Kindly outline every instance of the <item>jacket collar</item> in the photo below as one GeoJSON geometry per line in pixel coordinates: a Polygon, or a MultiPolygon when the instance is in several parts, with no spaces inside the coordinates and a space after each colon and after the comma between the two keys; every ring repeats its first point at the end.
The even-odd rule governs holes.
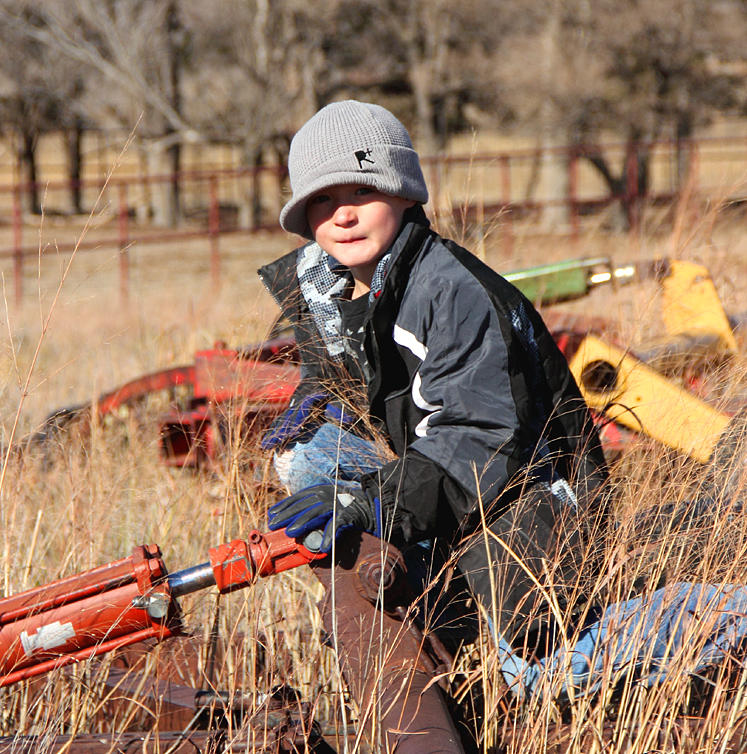
{"type": "Polygon", "coordinates": [[[430,224],[421,205],[416,205],[406,211],[401,229],[387,254],[381,261],[375,272],[372,284],[372,299],[380,299],[385,289],[388,295],[384,297],[389,299],[392,294],[397,301],[407,284],[409,269],[415,257],[422,248],[424,239],[429,232],[430,224]],[[377,276],[383,263],[385,263],[381,276],[377,276]]]}

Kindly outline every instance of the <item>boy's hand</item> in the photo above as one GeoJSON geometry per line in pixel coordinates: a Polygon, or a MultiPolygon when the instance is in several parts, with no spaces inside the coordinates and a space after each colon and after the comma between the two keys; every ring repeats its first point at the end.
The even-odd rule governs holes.
{"type": "Polygon", "coordinates": [[[330,400],[325,409],[325,419],[336,424],[344,429],[350,429],[357,419],[350,409],[346,408],[344,404],[340,401],[334,401],[330,400]]]}
{"type": "Polygon", "coordinates": [[[262,450],[271,450],[279,447],[299,436],[314,411],[330,398],[325,392],[317,392],[305,396],[296,404],[291,406],[274,421],[261,439],[260,446],[262,450]]]}
{"type": "Polygon", "coordinates": [[[333,540],[337,538],[342,531],[351,528],[369,532],[379,537],[381,536],[381,511],[379,499],[375,497],[372,502],[362,489],[339,489],[331,484],[320,484],[305,488],[270,507],[268,512],[269,528],[273,530],[284,528],[289,536],[303,540],[306,547],[327,553],[331,552],[333,540]],[[313,531],[321,532],[321,540],[318,546],[306,537],[313,531]]]}

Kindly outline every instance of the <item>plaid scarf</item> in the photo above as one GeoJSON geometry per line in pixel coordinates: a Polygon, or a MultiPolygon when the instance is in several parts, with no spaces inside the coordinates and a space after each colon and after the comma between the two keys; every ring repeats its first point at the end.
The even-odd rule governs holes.
{"type": "MultiPolygon", "coordinates": [[[[301,292],[308,305],[329,354],[336,360],[341,360],[344,350],[344,342],[340,312],[337,302],[354,282],[348,268],[338,263],[331,257],[314,241],[298,249],[297,262],[297,275],[301,292]]],[[[391,256],[388,252],[381,258],[374,272],[369,299],[369,303],[373,302],[382,289],[391,256]]]]}

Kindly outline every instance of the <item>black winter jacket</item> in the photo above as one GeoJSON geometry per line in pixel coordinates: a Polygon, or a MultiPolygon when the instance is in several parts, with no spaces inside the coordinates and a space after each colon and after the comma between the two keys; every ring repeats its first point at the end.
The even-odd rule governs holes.
{"type": "MultiPolygon", "coordinates": [[[[398,458],[362,480],[366,489],[375,491],[387,508],[396,502],[395,539],[405,543],[436,535],[453,536],[475,513],[478,496],[498,514],[510,506],[533,479],[566,480],[578,496],[590,485],[596,487],[606,476],[604,457],[586,405],[563,357],[534,307],[517,289],[469,252],[431,230],[421,207],[407,212],[403,226],[391,249],[382,286],[377,291],[375,275],[363,341],[368,368],[366,390],[371,417],[380,424],[398,458]]],[[[335,263],[313,242],[260,269],[259,275],[294,326],[303,364],[300,392],[336,384],[345,370],[345,351],[333,300],[343,289],[335,263]]]]}

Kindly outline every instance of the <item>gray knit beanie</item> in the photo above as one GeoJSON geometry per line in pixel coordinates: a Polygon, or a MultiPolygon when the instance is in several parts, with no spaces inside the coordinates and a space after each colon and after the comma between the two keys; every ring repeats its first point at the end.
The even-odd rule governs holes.
{"type": "Polygon", "coordinates": [[[378,105],[349,100],[326,105],[302,126],[291,141],[288,166],[293,196],[280,212],[280,224],[286,230],[311,239],[312,235],[306,217],[306,203],[313,194],[331,186],[353,184],[369,186],[387,194],[424,203],[428,201],[428,192],[418,158],[407,131],[401,122],[388,110],[378,105]]]}

